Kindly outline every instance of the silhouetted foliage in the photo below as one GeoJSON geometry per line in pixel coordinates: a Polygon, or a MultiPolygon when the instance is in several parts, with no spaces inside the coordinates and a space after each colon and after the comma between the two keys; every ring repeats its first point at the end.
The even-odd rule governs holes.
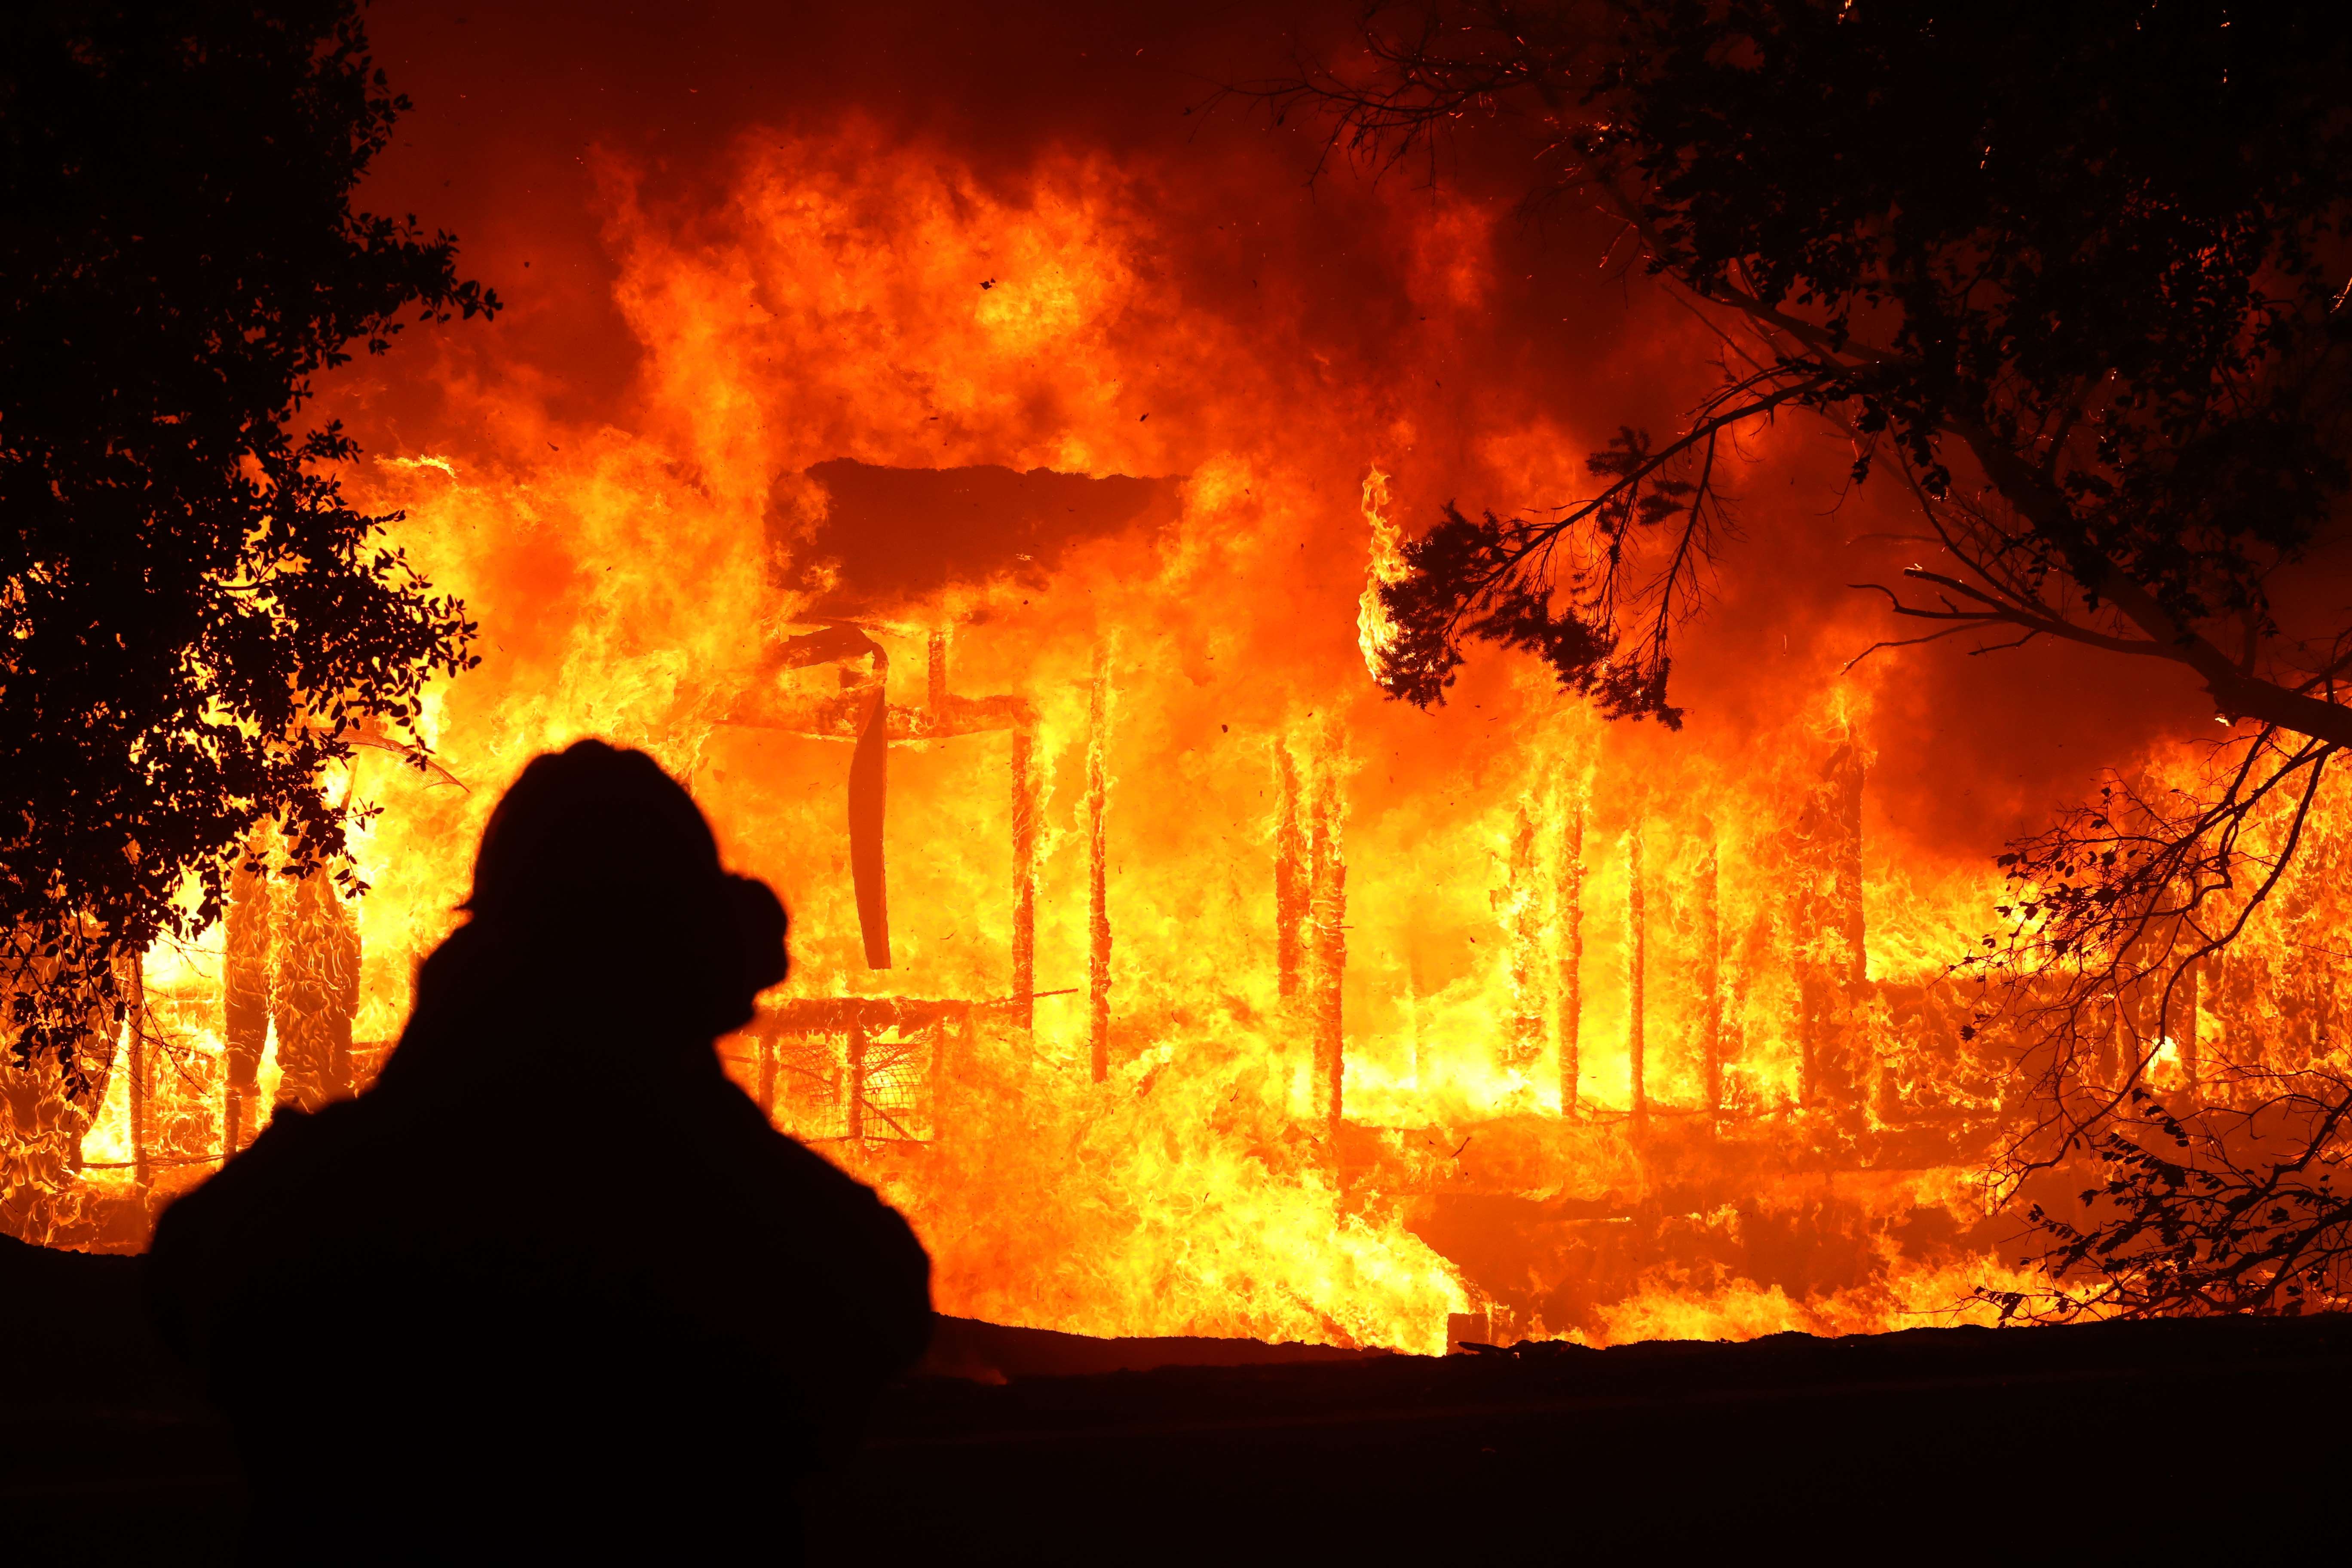
{"type": "MultiPolygon", "coordinates": [[[[2007,901],[1995,907],[2003,925],[1954,967],[1983,986],[1979,1023],[1999,1018],[2044,1091],[2043,1152],[2058,1151],[2121,1110],[2167,1046],[2195,1037],[2198,978],[2266,907],[2301,847],[2335,745],[2264,727],[2211,746],[2204,764],[2175,784],[2112,773],[2089,802],[2060,812],[2048,828],[2013,843],[1999,860],[2008,885],[2007,901]]],[[[2218,1079],[2251,1064],[2207,1064],[2207,1077],[2218,1079]]]]}
{"type": "Polygon", "coordinates": [[[1653,657],[1622,659],[1616,598],[1625,558],[1640,530],[1654,529],[1681,514],[1694,526],[1684,531],[1685,541],[1695,543],[1706,479],[1683,480],[1658,471],[1645,433],[1622,426],[1609,448],[1587,459],[1589,472],[1614,482],[1583,510],[1600,546],[1597,558],[1557,565],[1551,556],[1563,542],[1562,531],[1486,514],[1474,524],[1449,502],[1438,525],[1402,547],[1409,573],[1380,592],[1395,630],[1380,660],[1375,678],[1388,692],[1426,705],[1440,700],[1463,657],[1459,641],[1465,635],[1536,653],[1550,665],[1563,686],[1599,704],[1610,716],[1652,717],[1678,729],[1682,713],[1664,700],[1670,665],[1663,645],[1671,616],[1663,613],[1653,626],[1653,657]]]}
{"type": "Polygon", "coordinates": [[[2047,1245],[2032,1258],[2055,1282],[2046,1291],[1982,1290],[2006,1318],[2055,1321],[2084,1317],[2254,1313],[2291,1315],[2352,1306],[2352,1184],[2337,1189],[2352,1152],[2344,1136],[2352,1115],[2352,1085],[2332,1079],[2316,1091],[2282,1078],[2250,1108],[2206,1107],[2179,1115],[2142,1087],[2130,1090],[2126,1114],[2095,1142],[2104,1181],[2080,1194],[2084,1212],[2073,1219],[2033,1206],[2028,1216],[2047,1245]]]}
{"type": "Polygon", "coordinates": [[[2352,194],[2352,127],[2337,104],[2352,26],[2336,6],[2107,0],[2068,7],[2003,2],[1955,9],[1862,0],[1522,5],[1490,3],[1372,14],[1363,37],[1378,66],[1365,78],[1312,70],[1268,96],[1330,112],[1333,145],[1385,162],[1470,125],[1502,124],[1529,136],[1547,175],[1531,200],[1581,195],[1617,216],[1646,265],[1720,332],[1723,381],[1682,435],[1655,446],[1627,432],[1591,462],[1602,491],[1543,516],[1465,529],[1450,519],[1407,553],[1412,574],[1383,590],[1401,628],[1388,689],[1423,704],[1440,700],[1468,637],[1535,647],[1616,714],[1668,717],[1668,632],[1695,602],[1694,573],[1721,538],[1714,458],[1722,433],[1791,405],[1826,414],[1854,444],[1856,478],[1892,460],[1919,500],[1944,561],[1905,574],[1940,597],[1895,613],[1941,625],[1932,637],[1994,628],[2185,664],[2210,689],[2221,710],[2338,742],[2352,741],[2352,715],[2323,688],[2352,662],[2339,625],[2315,652],[2274,621],[2268,576],[2300,557],[2346,484],[2346,202],[2352,194]]]}
{"type": "Polygon", "coordinates": [[[298,866],[315,867],[342,847],[343,814],[320,795],[320,772],[362,742],[413,750],[419,695],[429,674],[465,667],[472,626],[380,537],[383,522],[344,503],[333,470],[356,451],[339,426],[296,426],[316,373],[387,347],[406,317],[434,321],[495,311],[495,294],[457,276],[452,237],[352,208],[352,191],[406,105],[374,66],[353,0],[286,0],[247,5],[30,3],[0,15],[0,921],[16,1058],[69,1054],[95,995],[120,1016],[116,957],[219,914],[228,858],[257,819],[278,818],[298,866]]]}

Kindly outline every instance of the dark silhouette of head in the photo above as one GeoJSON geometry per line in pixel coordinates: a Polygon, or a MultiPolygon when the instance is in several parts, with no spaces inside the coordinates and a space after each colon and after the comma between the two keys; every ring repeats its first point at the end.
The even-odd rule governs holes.
{"type": "MultiPolygon", "coordinates": [[[[724,871],[711,829],[688,794],[646,754],[590,739],[531,760],[493,811],[477,857],[467,925],[448,945],[453,956],[497,954],[495,961],[441,964],[442,972],[490,970],[542,983],[539,1005],[571,1003],[675,1036],[709,1039],[751,1019],[756,993],[784,979],[786,916],[764,883],[724,871]]],[[[420,996],[437,978],[429,963],[420,996]]]]}

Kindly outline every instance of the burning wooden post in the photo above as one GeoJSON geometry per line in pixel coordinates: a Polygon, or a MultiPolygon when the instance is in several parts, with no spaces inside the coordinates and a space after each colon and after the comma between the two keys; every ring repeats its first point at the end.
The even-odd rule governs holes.
{"type": "Polygon", "coordinates": [[[865,1135],[865,1115],[866,1098],[866,1060],[868,1043],[868,1032],[863,1016],[853,1016],[848,1022],[845,1049],[845,1081],[843,1097],[845,1136],[851,1141],[862,1140],[865,1135]]]}
{"type": "Polygon", "coordinates": [[[1851,739],[1833,753],[1826,773],[1834,799],[1834,889],[1835,911],[1846,985],[1860,986],[1867,980],[1866,931],[1863,861],[1863,809],[1866,766],[1859,742],[1851,739]]]}
{"type": "Polygon", "coordinates": [[[1299,987],[1307,910],[1307,842],[1300,811],[1300,783],[1296,761],[1286,741],[1277,740],[1274,745],[1278,802],[1275,830],[1275,882],[1278,994],[1286,999],[1295,996],[1299,987]]]}
{"type": "Polygon", "coordinates": [[[222,1152],[225,1158],[238,1152],[247,1142],[247,1116],[258,1100],[257,1072],[268,1039],[271,1008],[272,887],[266,862],[274,838],[267,823],[256,828],[230,876],[225,929],[223,998],[224,1079],[222,1152]]]}
{"type": "Polygon", "coordinates": [[[1343,1109],[1344,1048],[1342,998],[1346,956],[1344,925],[1346,906],[1340,741],[1336,725],[1328,720],[1315,739],[1311,759],[1308,837],[1308,996],[1313,1053],[1313,1079],[1321,1102],[1318,1108],[1336,1160],[1343,1109]]]}
{"type": "Polygon", "coordinates": [[[935,628],[929,632],[927,646],[927,709],[934,723],[942,725],[947,721],[949,688],[948,668],[949,637],[945,628],[935,628]]]}
{"type": "Polygon", "coordinates": [[[145,1037],[148,1025],[143,978],[143,956],[134,954],[128,963],[127,1058],[129,1117],[134,1185],[142,1210],[150,1197],[152,1173],[148,1137],[149,1064],[145,1037]]]}
{"type": "Polygon", "coordinates": [[[1801,863],[1790,916],[1799,948],[1799,1036],[1801,1054],[1801,1099],[1806,1104],[1822,1103],[1838,1111],[1853,1111],[1863,1101],[1867,1043],[1853,1024],[1855,1005],[1867,984],[1866,941],[1862,866],[1863,801],[1866,762],[1859,742],[1850,734],[1831,752],[1800,816],[1795,836],[1801,863]]]}
{"type": "Polygon", "coordinates": [[[1529,1071],[1539,1055],[1545,1028],[1544,980],[1538,969],[1541,928],[1541,904],[1537,885],[1535,816],[1528,800],[1522,796],[1516,809],[1508,853],[1506,900],[1509,979],[1513,1004],[1506,1054],[1509,1067],[1529,1071]]]}
{"type": "Polygon", "coordinates": [[[1703,1084],[1706,1109],[1710,1118],[1719,1117],[1722,1110],[1722,949],[1719,902],[1719,850],[1713,828],[1709,824],[1698,876],[1702,1057],[1703,1084]]]}
{"type": "Polygon", "coordinates": [[[764,1116],[773,1119],[776,1091],[777,1062],[776,1045],[772,1036],[763,1032],[757,1037],[757,1100],[764,1116]]]}
{"type": "Polygon", "coordinates": [[[1834,792],[1835,917],[1843,963],[1838,989],[1838,1024],[1832,1038],[1840,1081],[1838,1089],[1849,1112],[1860,1107],[1866,1100],[1874,1043],[1855,1022],[1855,1008],[1867,984],[1866,928],[1863,868],[1863,804],[1866,773],[1865,755],[1857,738],[1849,738],[1832,757],[1828,774],[1834,792]]]}
{"type": "Polygon", "coordinates": [[[1646,920],[1643,828],[1638,816],[1625,833],[1628,875],[1626,951],[1628,1001],[1627,1034],[1632,1113],[1636,1121],[1645,1120],[1648,1109],[1645,1064],[1645,1013],[1646,920]]]}
{"type": "Polygon", "coordinates": [[[1097,645],[1089,695],[1086,806],[1087,828],[1089,882],[1088,1016],[1091,1077],[1097,1083],[1108,1079],[1108,1057],[1110,961],[1112,942],[1107,900],[1107,818],[1108,788],[1108,752],[1111,700],[1106,645],[1097,645]]]}
{"type": "Polygon", "coordinates": [[[1035,759],[1036,735],[1025,725],[1013,731],[1013,1019],[1025,1030],[1037,1027],[1037,767],[1035,759]]]}
{"type": "Polygon", "coordinates": [[[1560,1100],[1563,1117],[1575,1115],[1579,1103],[1580,1076],[1581,963],[1583,952],[1584,844],[1589,797],[1589,779],[1580,772],[1568,780],[1559,793],[1558,814],[1560,823],[1558,898],[1559,939],[1557,997],[1560,1100]]]}
{"type": "Polygon", "coordinates": [[[356,921],[334,889],[331,875],[322,868],[299,879],[282,900],[283,919],[271,993],[280,1078],[277,1099],[311,1112],[352,1092],[351,1047],[359,998],[362,950],[356,921]]]}
{"type": "MultiPolygon", "coordinates": [[[[888,708],[887,698],[887,655],[875,644],[871,671],[848,776],[847,806],[853,885],[868,969],[886,970],[893,966],[888,921],[884,834],[887,805],[888,708]]],[[[856,686],[852,670],[841,673],[845,689],[856,686]]]]}

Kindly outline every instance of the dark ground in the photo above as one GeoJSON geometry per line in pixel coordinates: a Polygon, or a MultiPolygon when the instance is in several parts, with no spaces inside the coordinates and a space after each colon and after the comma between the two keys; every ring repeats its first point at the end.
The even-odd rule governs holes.
{"type": "MultiPolygon", "coordinates": [[[[887,1396],[864,1457],[807,1489],[813,1563],[1572,1563],[1638,1553],[1887,1562],[2180,1556],[2219,1540],[2223,1561],[2341,1561],[2352,1404],[2352,1317],[2116,1324],[2037,1330],[1932,1329],[1837,1341],[1787,1335],[1740,1345],[1656,1343],[1591,1352],[1551,1345],[1436,1360],[1202,1341],[1098,1341],[949,1321],[933,1361],[963,1375],[918,1377],[887,1396]]],[[[230,1560],[242,1500],[235,1458],[223,1431],[145,1334],[136,1310],[136,1259],[48,1252],[0,1244],[0,1317],[12,1366],[0,1404],[0,1557],[16,1563],[209,1563],[230,1560]]]]}

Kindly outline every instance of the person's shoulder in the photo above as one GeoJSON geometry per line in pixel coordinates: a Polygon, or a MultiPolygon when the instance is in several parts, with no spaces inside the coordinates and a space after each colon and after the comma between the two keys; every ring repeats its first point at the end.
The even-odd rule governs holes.
{"type": "Polygon", "coordinates": [[[335,1160],[344,1150],[371,1142],[386,1131],[388,1104],[373,1094],[333,1102],[311,1112],[292,1104],[278,1107],[268,1126],[224,1172],[240,1168],[255,1175],[274,1170],[335,1160]]]}
{"type": "Polygon", "coordinates": [[[227,1160],[210,1178],[173,1203],[159,1219],[155,1241],[161,1250],[178,1234],[255,1216],[261,1211],[313,1199],[331,1180],[331,1173],[378,1138],[384,1120],[381,1109],[365,1098],[336,1102],[311,1113],[291,1105],[278,1107],[271,1121],[251,1144],[227,1160]]]}

